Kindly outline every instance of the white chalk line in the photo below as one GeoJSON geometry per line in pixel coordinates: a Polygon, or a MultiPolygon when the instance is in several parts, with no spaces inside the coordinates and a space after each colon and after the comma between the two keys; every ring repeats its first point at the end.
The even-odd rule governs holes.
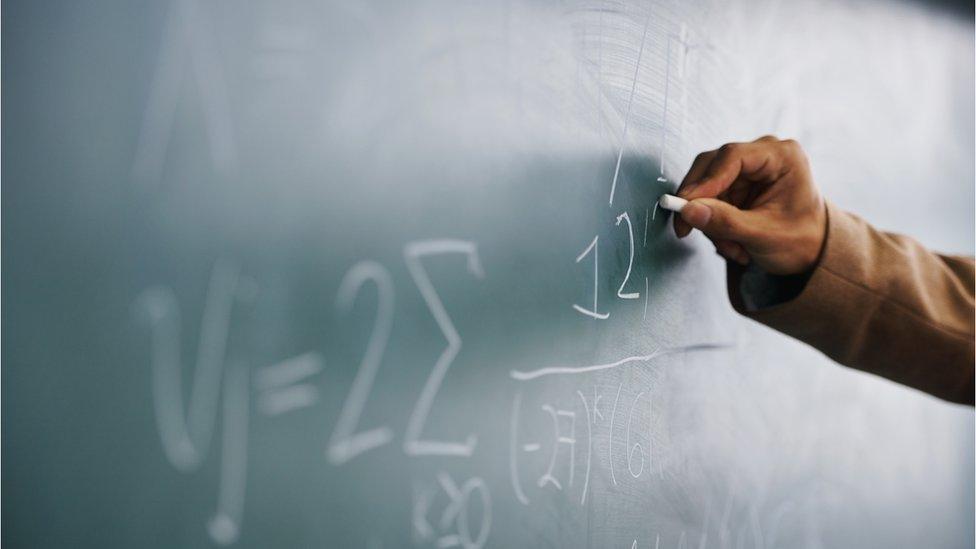
{"type": "Polygon", "coordinates": [[[288,386],[320,372],[323,364],[321,356],[315,352],[310,352],[289,358],[261,369],[255,374],[253,384],[257,390],[263,391],[288,386]]]}
{"type": "Polygon", "coordinates": [[[636,89],[641,63],[643,53],[646,41],[646,37],[650,19],[649,13],[645,23],[639,51],[636,62],[633,81],[626,111],[620,145],[613,177],[609,200],[609,203],[612,207],[622,158],[622,154],[626,145],[627,136],[632,105],[636,89]]]}
{"type": "Polygon", "coordinates": [[[720,350],[734,347],[734,343],[715,343],[713,344],[698,344],[660,349],[646,355],[631,356],[612,362],[600,364],[572,367],[561,366],[547,367],[534,370],[511,370],[509,374],[511,378],[520,381],[528,381],[552,375],[576,375],[611,369],[632,363],[648,362],[658,357],[685,352],[698,351],[720,350]]]}

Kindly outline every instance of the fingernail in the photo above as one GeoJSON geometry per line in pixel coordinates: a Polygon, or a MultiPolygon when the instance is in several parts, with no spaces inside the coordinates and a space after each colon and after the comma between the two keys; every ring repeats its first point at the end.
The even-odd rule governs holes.
{"type": "Polygon", "coordinates": [[[681,217],[689,224],[693,227],[699,229],[706,227],[712,214],[711,209],[706,205],[694,202],[690,202],[681,209],[681,217]]]}

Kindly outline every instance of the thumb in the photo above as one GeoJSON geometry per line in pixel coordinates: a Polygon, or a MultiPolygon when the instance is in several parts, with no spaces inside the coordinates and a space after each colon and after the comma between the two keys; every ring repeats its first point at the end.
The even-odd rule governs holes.
{"type": "Polygon", "coordinates": [[[701,198],[690,201],[681,209],[680,216],[691,226],[702,231],[705,235],[713,239],[725,239],[747,244],[750,239],[751,232],[752,212],[741,210],[734,206],[721,200],[708,198],[701,198]]]}

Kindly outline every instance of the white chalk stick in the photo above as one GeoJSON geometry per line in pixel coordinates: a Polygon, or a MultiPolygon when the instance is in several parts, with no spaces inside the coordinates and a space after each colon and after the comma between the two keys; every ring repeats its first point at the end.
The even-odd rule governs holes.
{"type": "Polygon", "coordinates": [[[665,194],[659,198],[659,205],[664,209],[676,212],[680,212],[684,206],[689,202],[682,198],[673,195],[665,194]]]}

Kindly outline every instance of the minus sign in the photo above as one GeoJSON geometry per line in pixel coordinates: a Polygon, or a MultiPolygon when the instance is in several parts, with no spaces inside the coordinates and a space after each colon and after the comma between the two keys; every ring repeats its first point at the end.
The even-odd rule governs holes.
{"type": "Polygon", "coordinates": [[[537,451],[541,448],[540,444],[536,443],[532,443],[528,444],[524,444],[523,449],[525,452],[533,452],[537,451]]]}

